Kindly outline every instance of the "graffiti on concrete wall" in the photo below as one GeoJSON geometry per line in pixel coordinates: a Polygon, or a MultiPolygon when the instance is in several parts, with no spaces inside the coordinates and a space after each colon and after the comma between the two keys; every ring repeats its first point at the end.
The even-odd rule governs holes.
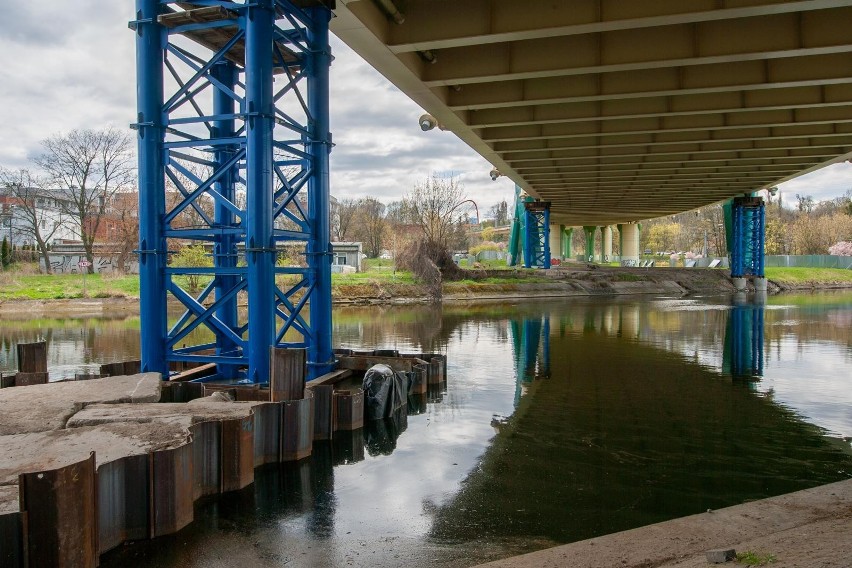
{"type": "Polygon", "coordinates": [[[639,265],[639,261],[636,259],[622,259],[621,262],[621,266],[624,267],[636,267],[639,265]]]}
{"type": "MultiPolygon", "coordinates": [[[[49,257],[52,272],[58,274],[75,274],[81,272],[80,262],[86,260],[85,254],[51,254],[49,257]]],[[[107,273],[118,272],[119,268],[117,260],[118,256],[96,256],[94,260],[94,273],[107,273]]],[[[127,263],[127,273],[135,274],[139,272],[139,266],[138,261],[132,260],[127,263]]]]}

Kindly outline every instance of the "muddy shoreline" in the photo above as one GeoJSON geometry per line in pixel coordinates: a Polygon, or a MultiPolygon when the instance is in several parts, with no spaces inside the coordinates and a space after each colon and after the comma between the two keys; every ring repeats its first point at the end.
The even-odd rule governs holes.
{"type": "MultiPolygon", "coordinates": [[[[468,302],[474,300],[528,299],[585,296],[632,295],[654,295],[727,294],[735,291],[728,272],[719,270],[664,268],[631,269],[579,264],[541,272],[534,280],[520,275],[515,283],[510,280],[500,284],[487,283],[473,272],[472,278],[464,281],[444,283],[442,302],[468,302]]],[[[131,297],[43,300],[12,300],[0,301],[0,317],[11,319],[31,319],[45,317],[110,317],[139,314],[139,299],[131,297]]],[[[333,290],[333,305],[397,305],[427,303],[433,301],[423,286],[369,282],[359,285],[335,286],[333,290]]],[[[849,283],[814,283],[795,285],[768,280],[768,293],[773,294],[784,292],[810,292],[828,290],[852,289],[849,283]]]]}

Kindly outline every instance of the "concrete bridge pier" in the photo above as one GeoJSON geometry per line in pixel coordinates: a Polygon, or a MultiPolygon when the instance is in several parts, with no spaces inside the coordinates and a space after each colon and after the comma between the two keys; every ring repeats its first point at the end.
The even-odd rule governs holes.
{"type": "Polygon", "coordinates": [[[549,229],[549,243],[552,258],[557,258],[561,261],[564,260],[563,240],[564,236],[564,225],[550,224],[549,229]]]}
{"type": "Polygon", "coordinates": [[[590,262],[594,262],[595,239],[595,235],[597,228],[596,226],[583,226],[583,230],[585,235],[586,241],[585,253],[584,260],[590,262]]]}
{"type": "Polygon", "coordinates": [[[635,223],[617,224],[620,236],[621,262],[621,266],[637,266],[640,258],[640,250],[639,225],[635,223]]]}
{"type": "Polygon", "coordinates": [[[605,263],[610,262],[612,258],[612,226],[609,225],[601,227],[602,242],[601,261],[605,263]]]}

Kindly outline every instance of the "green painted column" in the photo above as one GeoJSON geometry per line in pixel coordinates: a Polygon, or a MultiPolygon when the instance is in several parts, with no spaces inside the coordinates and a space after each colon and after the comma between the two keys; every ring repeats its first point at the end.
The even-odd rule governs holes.
{"type": "Polygon", "coordinates": [[[563,238],[562,242],[563,246],[563,258],[568,259],[572,259],[573,246],[573,237],[574,229],[573,227],[565,229],[563,225],[563,238]]]}
{"type": "Polygon", "coordinates": [[[594,247],[595,233],[598,227],[594,226],[583,226],[583,228],[586,240],[585,260],[589,262],[594,262],[594,247]]]}

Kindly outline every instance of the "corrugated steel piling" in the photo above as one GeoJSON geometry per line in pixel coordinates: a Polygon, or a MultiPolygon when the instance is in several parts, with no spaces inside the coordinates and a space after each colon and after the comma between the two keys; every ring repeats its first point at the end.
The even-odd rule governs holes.
{"type": "Polygon", "coordinates": [[[95,466],[95,456],[93,451],[88,459],[59,468],[40,472],[24,473],[19,476],[20,508],[22,514],[24,562],[27,567],[48,566],[58,568],[71,568],[97,566],[99,556],[98,537],[97,492],[95,466]]]}
{"type": "MultiPolygon", "coordinates": [[[[97,566],[100,555],[130,540],[159,537],[179,531],[194,520],[194,502],[202,497],[240,490],[256,481],[255,467],[269,465],[279,473],[263,480],[254,491],[275,490],[269,482],[279,478],[288,489],[297,481],[302,509],[311,509],[317,488],[328,481],[331,466],[364,460],[365,450],[375,453],[392,452],[397,435],[406,428],[406,412],[422,412],[427,394],[443,385],[445,358],[435,355],[397,356],[389,350],[341,356],[341,368],[305,383],[305,350],[289,349],[272,352],[273,385],[269,388],[253,385],[160,381],[157,374],[111,377],[4,391],[0,398],[31,404],[34,392],[55,393],[60,397],[44,410],[65,413],[68,405],[86,407],[60,419],[49,416],[36,423],[20,418],[20,428],[0,437],[0,451],[12,451],[14,432],[44,432],[53,450],[42,450],[21,459],[19,485],[0,486],[0,565],[15,568],[34,566],[97,566]],[[365,393],[360,387],[360,370],[379,360],[408,375],[417,404],[378,424],[365,424],[365,393]],[[50,469],[38,467],[43,461],[42,451],[58,452],[53,458],[61,464],[65,450],[63,436],[77,437],[88,432],[87,449],[98,449],[86,459],[77,461],[50,469]],[[121,449],[113,450],[112,440],[129,440],[118,444],[121,449]],[[146,443],[146,435],[159,441],[146,443]],[[139,438],[140,427],[148,433],[139,438]],[[302,460],[314,453],[314,460],[302,460]]],[[[116,373],[138,366],[138,362],[121,362],[105,369],[116,373]]]]}

